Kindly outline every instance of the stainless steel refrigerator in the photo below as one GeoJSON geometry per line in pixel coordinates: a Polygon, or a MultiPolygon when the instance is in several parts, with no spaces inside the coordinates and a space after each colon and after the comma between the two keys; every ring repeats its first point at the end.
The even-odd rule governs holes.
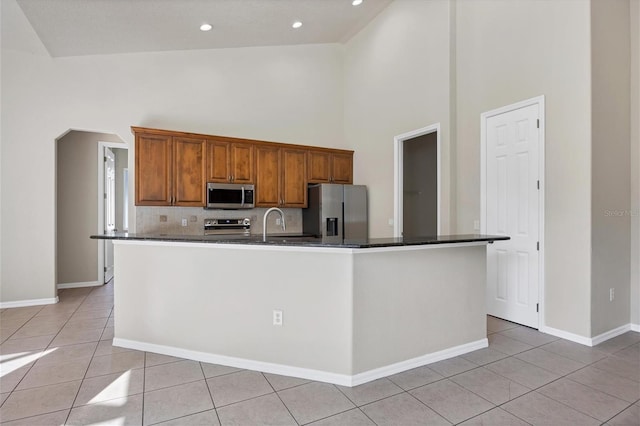
{"type": "Polygon", "coordinates": [[[327,242],[340,242],[344,240],[359,240],[368,238],[368,222],[367,189],[365,185],[315,184],[308,187],[308,208],[303,209],[303,232],[320,237],[327,242]]]}

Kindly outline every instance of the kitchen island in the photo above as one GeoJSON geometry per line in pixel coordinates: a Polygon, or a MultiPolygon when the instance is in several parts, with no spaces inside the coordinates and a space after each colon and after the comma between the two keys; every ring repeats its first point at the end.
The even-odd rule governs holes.
{"type": "Polygon", "coordinates": [[[91,237],[115,240],[115,332],[114,345],[225,365],[352,386],[487,346],[485,297],[486,279],[486,244],[509,237],[478,235],[460,235],[402,239],[372,239],[325,244],[319,239],[272,236],[265,241],[257,237],[244,237],[113,234],[91,237]],[[282,325],[274,325],[274,311],[282,312],[282,325]]]}

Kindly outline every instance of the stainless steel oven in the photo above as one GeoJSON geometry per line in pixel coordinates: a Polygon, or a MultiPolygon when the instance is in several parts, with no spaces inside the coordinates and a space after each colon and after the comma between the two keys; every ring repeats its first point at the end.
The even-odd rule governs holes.
{"type": "Polygon", "coordinates": [[[209,218],[204,220],[204,235],[229,235],[250,236],[251,222],[249,218],[229,218],[225,219],[219,218],[209,218]]]}
{"type": "Polygon", "coordinates": [[[255,207],[254,198],[255,190],[253,184],[236,184],[214,183],[207,183],[207,203],[206,208],[211,209],[250,209],[255,207]]]}

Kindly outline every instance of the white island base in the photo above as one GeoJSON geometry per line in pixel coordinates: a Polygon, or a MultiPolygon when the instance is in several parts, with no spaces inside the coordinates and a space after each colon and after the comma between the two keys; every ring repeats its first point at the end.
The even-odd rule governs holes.
{"type": "Polygon", "coordinates": [[[353,386],[454,356],[487,347],[485,298],[486,268],[486,242],[374,248],[344,248],[115,240],[115,334],[113,345],[202,361],[349,386],[353,386]],[[273,326],[273,310],[283,311],[283,326],[273,326]]]}

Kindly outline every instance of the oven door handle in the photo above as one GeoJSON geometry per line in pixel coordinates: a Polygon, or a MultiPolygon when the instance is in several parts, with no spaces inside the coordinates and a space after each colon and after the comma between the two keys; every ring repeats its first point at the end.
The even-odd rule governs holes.
{"type": "Polygon", "coordinates": [[[241,206],[244,207],[245,201],[245,189],[243,185],[242,189],[241,206]]]}

